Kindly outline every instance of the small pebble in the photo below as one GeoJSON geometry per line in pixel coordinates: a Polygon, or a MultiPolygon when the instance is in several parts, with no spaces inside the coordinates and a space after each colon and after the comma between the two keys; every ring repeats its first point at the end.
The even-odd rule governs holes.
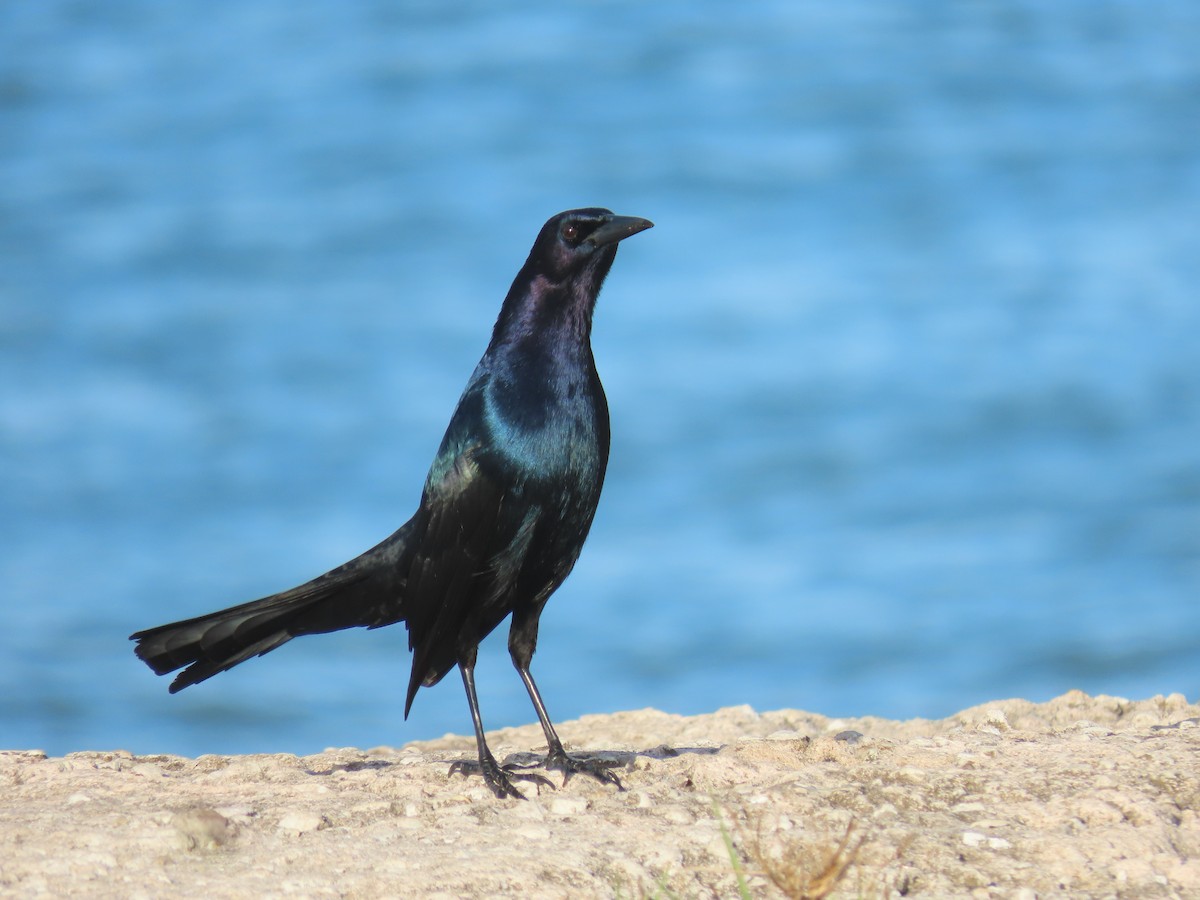
{"type": "Polygon", "coordinates": [[[183,847],[188,850],[202,850],[213,849],[227,843],[232,836],[233,829],[229,820],[213,809],[205,807],[199,807],[176,814],[171,822],[183,847]]]}
{"type": "Polygon", "coordinates": [[[328,824],[324,817],[314,812],[298,810],[285,813],[278,823],[279,830],[296,835],[318,830],[324,827],[328,824]]]}
{"type": "Polygon", "coordinates": [[[1001,850],[1011,848],[1011,842],[1003,838],[988,836],[976,831],[968,831],[963,833],[962,839],[964,844],[971,847],[978,847],[985,846],[991,849],[1001,850]]]}

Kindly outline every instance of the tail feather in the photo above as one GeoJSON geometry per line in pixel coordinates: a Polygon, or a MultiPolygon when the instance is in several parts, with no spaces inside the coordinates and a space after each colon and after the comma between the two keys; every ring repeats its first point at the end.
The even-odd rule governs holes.
{"type": "Polygon", "coordinates": [[[159,676],[185,667],[168,688],[173,693],[211,677],[255,656],[261,656],[297,636],[370,623],[361,619],[361,602],[356,604],[365,582],[371,581],[371,571],[334,571],[313,581],[282,593],[202,616],[137,632],[130,639],[138,642],[134,652],[159,676]]]}
{"type": "Polygon", "coordinates": [[[136,641],[135,654],[160,676],[182,668],[168,689],[173,693],[278,647],[297,636],[330,632],[353,627],[377,628],[407,620],[407,611],[404,599],[409,538],[415,526],[415,517],[379,544],[354,559],[298,587],[220,611],[134,633],[130,639],[136,641]]]}

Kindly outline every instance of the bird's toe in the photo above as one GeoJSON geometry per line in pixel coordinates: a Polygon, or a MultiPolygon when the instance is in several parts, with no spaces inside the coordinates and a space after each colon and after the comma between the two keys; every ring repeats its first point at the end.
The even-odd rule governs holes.
{"type": "Polygon", "coordinates": [[[605,784],[612,784],[620,791],[625,791],[621,781],[611,769],[622,765],[618,760],[573,756],[562,752],[549,754],[542,765],[544,769],[562,772],[564,776],[564,786],[574,774],[586,774],[605,784]]]}
{"type": "Polygon", "coordinates": [[[533,783],[539,788],[555,789],[553,782],[541,775],[535,773],[517,771],[515,766],[501,766],[492,759],[490,763],[471,760],[459,760],[451,764],[448,775],[480,776],[499,800],[508,797],[515,799],[527,799],[513,784],[514,779],[533,783]]]}

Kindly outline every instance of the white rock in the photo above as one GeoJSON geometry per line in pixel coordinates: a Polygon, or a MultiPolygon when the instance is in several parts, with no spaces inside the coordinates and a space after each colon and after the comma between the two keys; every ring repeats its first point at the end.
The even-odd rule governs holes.
{"type": "Polygon", "coordinates": [[[321,815],[312,811],[294,810],[284,814],[278,822],[278,830],[293,834],[301,834],[317,830],[327,826],[329,822],[321,815]]]}

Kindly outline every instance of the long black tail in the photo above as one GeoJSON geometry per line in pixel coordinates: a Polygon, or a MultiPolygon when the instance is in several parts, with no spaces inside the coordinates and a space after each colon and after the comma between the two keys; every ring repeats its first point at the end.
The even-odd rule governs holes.
{"type": "Polygon", "coordinates": [[[381,544],[352,561],[296,588],[220,611],[134,633],[130,639],[138,642],[134,652],[159,676],[187,666],[169,685],[171,694],[205,680],[255,656],[261,656],[297,636],[330,632],[352,627],[377,627],[403,621],[403,585],[395,562],[404,549],[405,527],[381,544]]]}

